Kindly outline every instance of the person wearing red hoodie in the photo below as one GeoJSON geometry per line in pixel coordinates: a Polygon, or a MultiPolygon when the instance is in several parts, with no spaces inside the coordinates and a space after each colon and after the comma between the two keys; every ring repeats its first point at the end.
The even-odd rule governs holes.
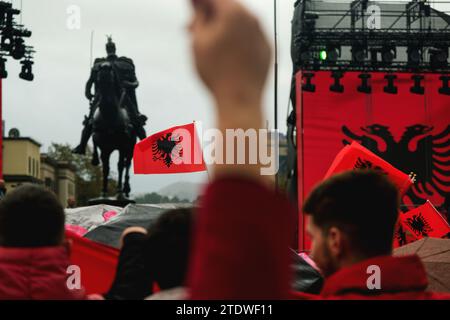
{"type": "MultiPolygon", "coordinates": [[[[261,175],[261,163],[231,164],[216,163],[212,167],[212,181],[207,188],[196,221],[188,281],[191,299],[210,299],[214,300],[233,299],[282,299],[299,298],[290,291],[289,245],[293,231],[291,222],[295,212],[285,197],[276,193],[267,177],[261,175]]],[[[447,296],[426,292],[427,282],[424,268],[418,257],[391,258],[394,228],[398,215],[398,192],[384,177],[374,173],[354,172],[335,177],[316,188],[305,206],[305,211],[311,215],[309,230],[313,244],[313,256],[327,277],[320,299],[428,299],[447,298],[447,296]]],[[[258,129],[263,127],[262,97],[269,69],[271,52],[269,44],[256,18],[235,0],[196,0],[194,18],[190,27],[194,59],[198,74],[215,101],[218,129],[225,134],[227,129],[258,129]]],[[[303,294],[300,298],[312,298],[303,294]]]]}
{"type": "Polygon", "coordinates": [[[69,280],[70,253],[69,244],[64,240],[65,214],[63,208],[54,194],[42,187],[35,185],[27,184],[18,187],[4,198],[0,203],[0,300],[59,300],[86,299],[83,288],[73,288],[72,284],[77,284],[69,280]]]}

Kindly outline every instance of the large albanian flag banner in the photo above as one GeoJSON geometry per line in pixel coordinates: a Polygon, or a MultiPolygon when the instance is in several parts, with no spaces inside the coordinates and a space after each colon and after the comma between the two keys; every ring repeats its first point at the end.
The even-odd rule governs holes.
{"type": "MultiPolygon", "coordinates": [[[[439,75],[429,74],[424,76],[422,83],[424,94],[415,94],[411,92],[414,82],[410,73],[398,74],[395,83],[398,92],[394,94],[384,93],[384,88],[387,84],[384,73],[372,73],[370,82],[371,94],[358,92],[357,88],[361,85],[360,73],[348,71],[340,81],[344,88],[343,94],[330,91],[330,87],[334,82],[330,72],[316,72],[312,82],[315,86],[315,92],[302,91],[302,73],[297,74],[296,88],[297,106],[297,132],[302,133],[297,135],[299,186],[299,199],[300,205],[315,184],[323,180],[335,158],[346,145],[356,142],[387,162],[405,174],[413,173],[417,175],[416,182],[403,197],[404,210],[408,211],[429,201],[445,216],[450,205],[450,96],[438,92],[442,85],[439,75]]],[[[310,246],[304,232],[300,232],[299,247],[304,250],[310,246]]],[[[305,218],[300,212],[299,223],[299,230],[304,230],[305,218]]]]}

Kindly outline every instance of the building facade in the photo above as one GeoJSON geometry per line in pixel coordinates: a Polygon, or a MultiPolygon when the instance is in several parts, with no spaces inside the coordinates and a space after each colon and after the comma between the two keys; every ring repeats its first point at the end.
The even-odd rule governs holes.
{"type": "Polygon", "coordinates": [[[40,153],[41,144],[30,138],[18,137],[16,138],[4,138],[3,145],[3,177],[8,191],[12,190],[18,186],[25,183],[34,183],[42,185],[51,190],[57,195],[62,205],[66,206],[69,198],[76,198],[76,189],[75,178],[76,180],[75,168],[67,162],[61,161],[56,161],[44,153],[40,153]]]}

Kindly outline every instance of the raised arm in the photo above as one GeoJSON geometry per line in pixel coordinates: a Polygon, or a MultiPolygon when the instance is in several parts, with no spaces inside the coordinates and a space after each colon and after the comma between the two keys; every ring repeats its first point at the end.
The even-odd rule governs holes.
{"type": "MultiPolygon", "coordinates": [[[[285,198],[277,195],[269,185],[270,178],[261,175],[261,162],[255,164],[216,164],[213,168],[213,181],[208,188],[198,215],[189,280],[192,299],[282,299],[288,297],[289,287],[289,243],[290,237],[289,222],[293,215],[293,211],[285,198]]],[[[235,0],[199,0],[195,2],[195,15],[190,27],[195,64],[200,77],[211,93],[215,101],[218,128],[225,135],[227,129],[263,129],[262,96],[269,70],[271,57],[271,48],[256,18],[235,0]]]]}

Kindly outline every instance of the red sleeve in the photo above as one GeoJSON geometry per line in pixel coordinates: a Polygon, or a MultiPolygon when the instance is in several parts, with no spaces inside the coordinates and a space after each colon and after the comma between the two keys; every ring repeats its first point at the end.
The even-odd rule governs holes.
{"type": "Polygon", "coordinates": [[[290,262],[289,247],[293,228],[292,219],[294,215],[294,211],[287,200],[273,191],[255,182],[239,178],[228,178],[215,181],[208,187],[197,216],[193,246],[193,252],[188,280],[188,284],[191,290],[191,298],[196,300],[209,299],[215,300],[228,299],[287,299],[290,295],[290,262]]]}

